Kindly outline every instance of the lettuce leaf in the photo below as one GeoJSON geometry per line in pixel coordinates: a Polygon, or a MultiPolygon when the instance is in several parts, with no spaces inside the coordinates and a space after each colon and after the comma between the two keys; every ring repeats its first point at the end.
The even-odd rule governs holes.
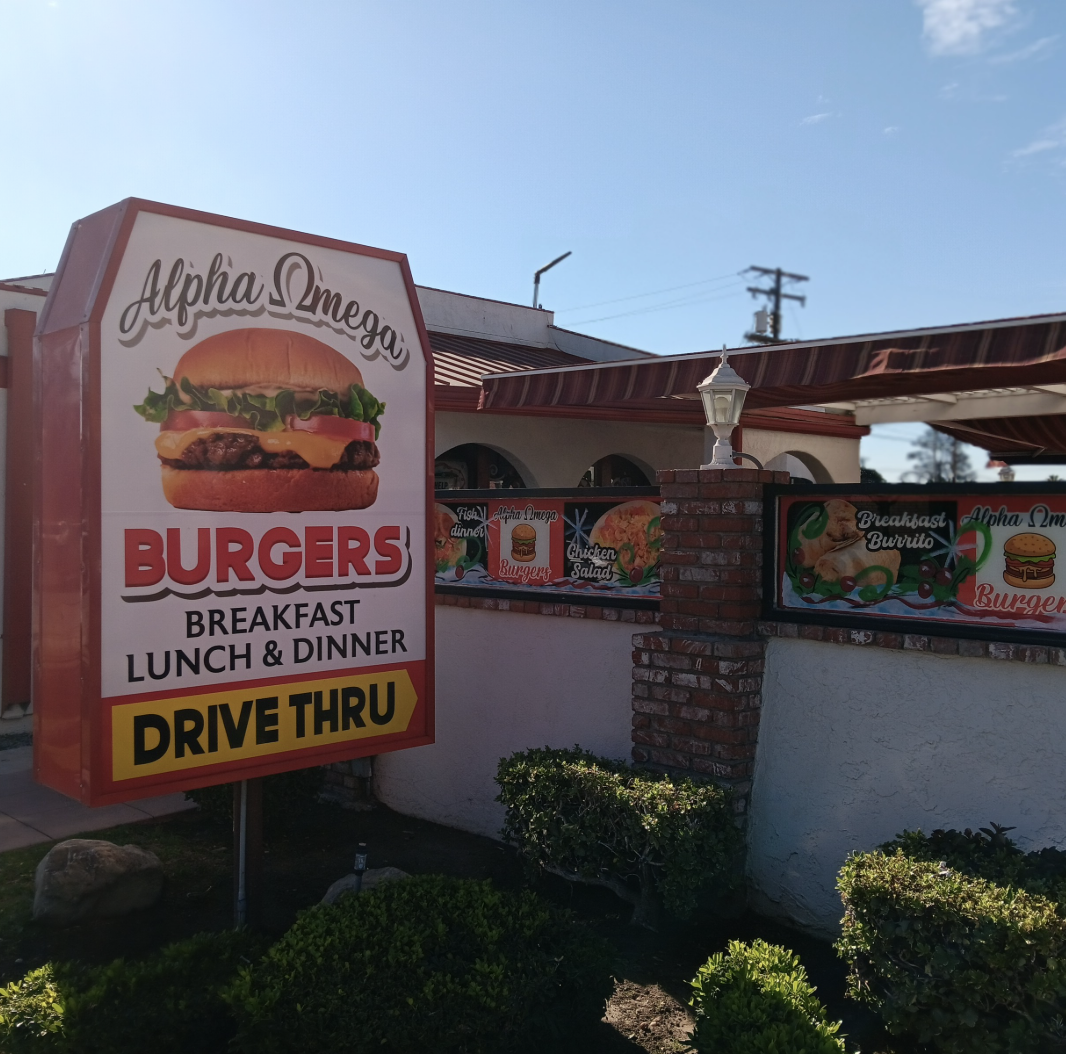
{"type": "Polygon", "coordinates": [[[228,392],[194,385],[186,378],[182,378],[180,389],[173,379],[164,376],[165,387],[162,393],[149,390],[143,403],[132,408],[150,423],[163,423],[172,412],[189,410],[221,412],[245,419],[251,429],[268,432],[284,430],[286,417],[294,415],[305,421],[313,415],[335,416],[374,424],[376,440],[380,434],[380,418],[386,406],[361,385],[355,384],[344,394],[329,391],[301,392],[285,389],[272,396],[252,394],[238,390],[228,392]]]}

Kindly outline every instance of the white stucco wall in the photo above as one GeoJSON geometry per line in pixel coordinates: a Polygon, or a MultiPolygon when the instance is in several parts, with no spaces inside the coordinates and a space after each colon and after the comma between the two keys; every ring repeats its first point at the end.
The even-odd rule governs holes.
{"type": "Polygon", "coordinates": [[[835,933],[842,913],[834,876],[850,851],[871,849],[905,829],[986,827],[992,821],[1018,828],[1010,834],[1024,849],[1066,845],[1066,668],[775,638],[769,643],[750,816],[748,864],[756,905],[820,933],[835,933]]]}
{"type": "Polygon", "coordinates": [[[576,743],[606,757],[630,757],[632,624],[438,606],[436,629],[436,743],[378,756],[374,761],[374,791],[377,798],[396,811],[491,837],[498,837],[505,810],[493,800],[499,791],[493,779],[499,758],[534,746],[571,747],[576,743]]]}
{"type": "MultiPolygon", "coordinates": [[[[646,471],[653,484],[655,469],[697,468],[711,460],[715,438],[710,429],[689,426],[478,413],[436,413],[436,456],[464,443],[479,443],[496,449],[512,462],[530,487],[575,487],[587,469],[605,455],[624,455],[646,471]]],[[[744,428],[743,448],[765,464],[778,454],[797,451],[817,458],[831,477],[820,482],[857,482],[859,477],[858,440],[744,428]]]]}
{"type": "Polygon", "coordinates": [[[529,487],[576,487],[585,471],[597,460],[609,454],[624,455],[650,474],[652,484],[656,468],[694,468],[699,466],[703,452],[703,428],[526,416],[441,412],[436,414],[436,456],[458,445],[475,442],[492,447],[512,461],[529,487]]]}
{"type": "MultiPolygon", "coordinates": [[[[860,440],[829,436],[816,436],[770,430],[744,428],[742,438],[743,450],[755,457],[764,465],[777,455],[784,453],[796,454],[811,467],[810,457],[815,458],[825,470],[828,478],[819,478],[819,471],[813,471],[815,481],[821,483],[858,483],[860,469],[860,440]]],[[[710,442],[713,447],[713,435],[710,442]]]]}

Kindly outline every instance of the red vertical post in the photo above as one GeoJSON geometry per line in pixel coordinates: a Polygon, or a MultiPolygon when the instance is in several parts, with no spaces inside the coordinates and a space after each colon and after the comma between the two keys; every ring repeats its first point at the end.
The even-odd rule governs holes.
{"type": "Polygon", "coordinates": [[[11,308],[3,313],[8,335],[6,446],[5,455],[5,499],[2,691],[0,695],[0,712],[29,703],[31,695],[32,536],[34,447],[33,440],[33,336],[37,319],[36,312],[11,308]]]}

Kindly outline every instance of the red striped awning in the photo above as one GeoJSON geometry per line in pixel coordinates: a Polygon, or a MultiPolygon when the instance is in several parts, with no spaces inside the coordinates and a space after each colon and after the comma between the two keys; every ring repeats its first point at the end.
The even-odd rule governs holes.
{"type": "MultiPolygon", "coordinates": [[[[730,350],[730,364],[752,387],[745,404],[751,409],[1005,387],[1020,387],[1066,382],[1066,313],[954,326],[730,350]]],[[[550,406],[628,407],[653,405],[656,400],[695,395],[696,387],[718,363],[720,352],[703,353],[492,375],[485,377],[480,407],[497,411],[550,406]]]]}
{"type": "Polygon", "coordinates": [[[1066,463],[1066,415],[1037,415],[1027,417],[972,419],[957,421],[932,422],[933,427],[964,442],[987,450],[992,459],[1016,463],[1034,462],[1066,463]]]}

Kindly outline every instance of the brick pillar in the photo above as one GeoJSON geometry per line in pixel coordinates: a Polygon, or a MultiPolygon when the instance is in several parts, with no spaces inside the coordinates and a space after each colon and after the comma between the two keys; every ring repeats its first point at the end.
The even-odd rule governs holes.
{"type": "Polygon", "coordinates": [[[745,811],[752,777],[760,711],[765,642],[754,633],[760,615],[763,547],[763,493],[766,483],[788,483],[789,473],[743,470],[700,470],[660,471],[664,540],[660,567],[662,600],[659,632],[634,635],[632,756],[636,762],[661,771],[712,778],[737,790],[738,810],[745,811]]]}

